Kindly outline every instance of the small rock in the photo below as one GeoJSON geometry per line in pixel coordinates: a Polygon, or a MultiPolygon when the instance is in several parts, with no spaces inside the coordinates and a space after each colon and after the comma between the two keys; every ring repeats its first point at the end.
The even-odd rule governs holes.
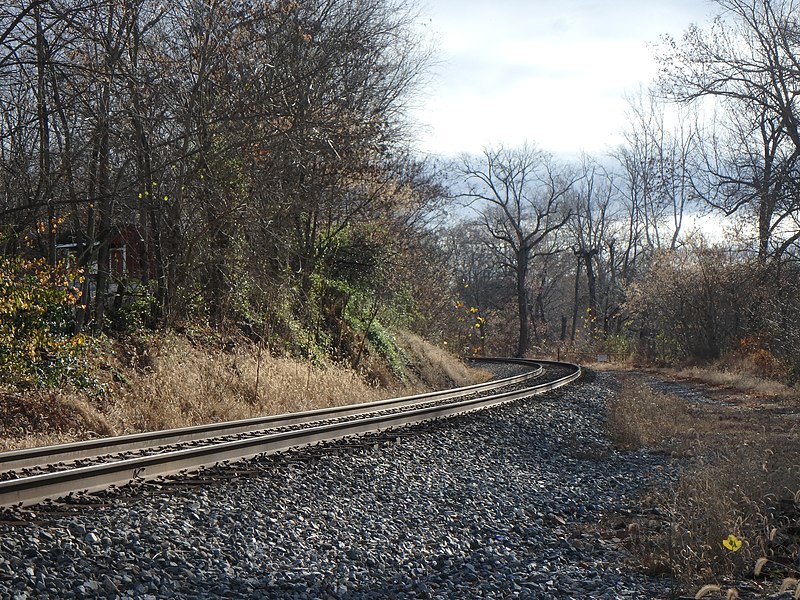
{"type": "Polygon", "coordinates": [[[91,545],[95,545],[100,543],[101,539],[100,538],[97,534],[93,532],[89,532],[84,538],[85,542],[91,545]]]}

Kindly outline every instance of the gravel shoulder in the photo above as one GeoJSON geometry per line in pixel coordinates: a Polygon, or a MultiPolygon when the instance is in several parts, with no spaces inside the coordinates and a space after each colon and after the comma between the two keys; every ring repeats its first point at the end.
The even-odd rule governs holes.
{"type": "Polygon", "coordinates": [[[668,598],[670,582],[638,574],[623,546],[626,515],[638,512],[638,496],[650,485],[672,478],[673,470],[664,457],[643,452],[619,454],[611,447],[605,432],[605,402],[615,387],[613,375],[599,373],[593,380],[515,404],[376,437],[268,457],[239,468],[248,474],[232,478],[236,468],[220,469],[221,480],[152,488],[99,500],[100,505],[78,507],[66,514],[42,509],[22,523],[0,523],[0,597],[237,598],[668,598]]]}

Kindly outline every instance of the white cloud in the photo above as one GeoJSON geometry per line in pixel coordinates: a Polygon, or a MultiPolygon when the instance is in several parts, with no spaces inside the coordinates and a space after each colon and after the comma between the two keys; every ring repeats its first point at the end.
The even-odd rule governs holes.
{"type": "Polygon", "coordinates": [[[480,1],[431,0],[430,17],[425,30],[438,32],[443,62],[428,97],[416,115],[430,130],[421,138],[423,151],[438,153],[476,152],[490,144],[516,145],[530,140],[553,152],[599,151],[618,142],[626,106],[623,95],[654,78],[656,65],[648,44],[656,41],[662,32],[677,35],[693,21],[703,20],[709,5],[697,0],[592,2],[587,0],[535,1],[510,0],[480,1]]]}

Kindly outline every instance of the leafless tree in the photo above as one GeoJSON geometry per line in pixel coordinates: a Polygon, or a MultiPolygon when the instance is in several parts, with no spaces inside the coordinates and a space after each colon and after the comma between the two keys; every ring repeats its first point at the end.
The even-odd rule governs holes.
{"type": "Polygon", "coordinates": [[[604,254],[609,250],[608,245],[614,212],[615,191],[610,174],[594,160],[587,156],[583,156],[581,167],[582,178],[570,191],[569,197],[572,210],[572,217],[567,225],[573,246],[572,251],[577,260],[572,314],[571,337],[574,341],[578,322],[581,274],[585,277],[588,298],[586,308],[586,317],[590,331],[594,332],[599,324],[597,319],[602,316],[605,330],[607,331],[610,306],[607,292],[602,313],[598,310],[598,279],[603,282],[610,277],[605,268],[604,254]]]}
{"type": "Polygon", "coordinates": [[[666,38],[662,52],[661,90],[673,99],[689,103],[707,99],[713,101],[722,122],[717,128],[727,128],[727,133],[717,135],[724,145],[733,145],[738,155],[733,155],[724,146],[716,145],[709,166],[719,194],[709,199],[729,214],[746,212],[757,217],[758,252],[762,262],[769,256],[781,256],[800,236],[800,229],[795,226],[800,205],[794,183],[800,151],[800,109],[796,103],[800,81],[799,25],[795,0],[715,0],[721,11],[711,28],[689,27],[680,42],[666,38]]]}
{"type": "Polygon", "coordinates": [[[461,173],[469,188],[462,194],[479,213],[481,222],[495,244],[495,253],[515,279],[515,294],[519,327],[515,355],[524,356],[529,346],[529,320],[530,308],[528,280],[531,258],[546,250],[544,243],[547,238],[568,222],[570,213],[566,203],[566,195],[580,177],[560,164],[549,154],[533,146],[525,145],[517,149],[487,149],[480,158],[462,157],[461,173]]]}
{"type": "Polygon", "coordinates": [[[613,154],[620,167],[620,176],[615,179],[620,195],[626,205],[628,214],[628,240],[626,258],[629,271],[641,252],[647,253],[660,248],[676,248],[680,240],[687,212],[700,199],[696,181],[699,156],[700,136],[695,115],[688,111],[677,110],[667,115],[665,105],[652,94],[640,90],[638,94],[629,98],[629,123],[624,133],[626,141],[613,154]]]}

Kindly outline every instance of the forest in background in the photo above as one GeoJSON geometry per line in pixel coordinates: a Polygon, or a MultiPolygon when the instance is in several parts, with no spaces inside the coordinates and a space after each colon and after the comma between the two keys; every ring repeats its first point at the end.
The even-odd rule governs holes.
{"type": "Polygon", "coordinates": [[[144,331],[235,330],[272,352],[362,368],[378,356],[401,378],[404,358],[394,333],[408,329],[460,355],[603,354],[663,364],[720,360],[793,381],[800,373],[798,319],[798,158],[800,154],[800,24],[789,0],[716,0],[720,19],[688,29],[680,40],[663,39],[657,49],[662,69],[652,87],[631,97],[626,141],[607,155],[560,159],[535,145],[487,148],[480,156],[422,157],[414,151],[414,124],[407,115],[435,65],[435,50],[417,31],[415,7],[404,0],[217,1],[89,0],[12,0],[0,8],[0,381],[7,385],[44,386],[82,383],[81,354],[102,334],[127,335],[144,331]],[[695,216],[731,225],[704,236],[695,216]]]}

